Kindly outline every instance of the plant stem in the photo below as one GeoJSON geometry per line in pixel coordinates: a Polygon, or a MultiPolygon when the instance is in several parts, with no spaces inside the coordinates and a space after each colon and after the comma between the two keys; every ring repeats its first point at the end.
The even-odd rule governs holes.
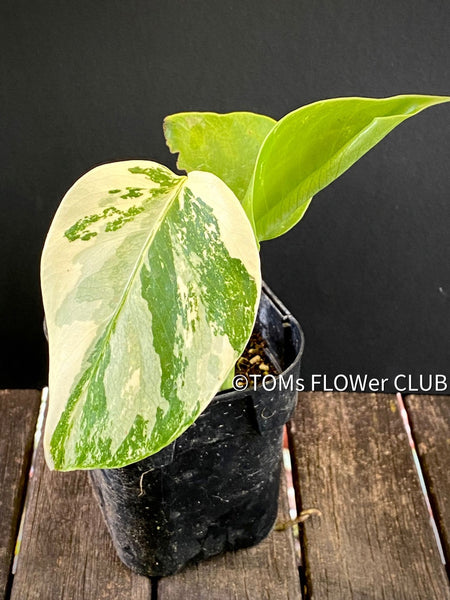
{"type": "Polygon", "coordinates": [[[233,380],[235,373],[235,365],[233,365],[232,369],[231,369],[223,383],[220,389],[220,391],[225,390],[232,389],[233,385],[233,380]]]}

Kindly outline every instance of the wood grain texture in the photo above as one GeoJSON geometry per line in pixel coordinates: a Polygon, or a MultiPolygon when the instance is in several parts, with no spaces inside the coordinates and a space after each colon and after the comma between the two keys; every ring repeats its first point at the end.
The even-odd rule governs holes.
{"type": "Polygon", "coordinates": [[[0,572],[0,599],[5,596],[8,585],[16,540],[24,498],[25,487],[27,482],[33,444],[35,426],[39,409],[40,399],[40,393],[35,390],[0,390],[0,409],[1,413],[0,426],[0,572]]]}
{"type": "Polygon", "coordinates": [[[448,564],[450,560],[450,396],[421,396],[411,395],[406,398],[405,402],[417,451],[421,464],[435,518],[440,534],[445,556],[448,564]]]}
{"type": "Polygon", "coordinates": [[[120,562],[116,555],[98,506],[92,493],[86,472],[82,471],[66,473],[52,472],[45,466],[41,444],[38,453],[34,476],[31,482],[29,502],[26,518],[22,546],[12,590],[12,600],[151,600],[151,581],[134,574],[120,562]]]}
{"type": "Polygon", "coordinates": [[[300,395],[298,406],[290,429],[290,439],[296,456],[294,470],[296,475],[298,500],[303,509],[312,507],[320,509],[323,517],[307,520],[301,528],[301,536],[309,598],[313,600],[435,600],[450,599],[449,583],[440,559],[409,447],[394,396],[361,394],[318,394],[306,393],[300,395]]]}
{"type": "MultiPolygon", "coordinates": [[[[186,569],[180,573],[160,580],[158,586],[158,600],[185,600],[189,599],[202,600],[300,600],[301,596],[299,576],[292,530],[288,529],[284,531],[272,531],[266,539],[253,548],[227,553],[222,556],[212,558],[197,565],[186,569]]],[[[284,474],[281,483],[278,520],[283,523],[289,519],[286,484],[284,474]]]]}

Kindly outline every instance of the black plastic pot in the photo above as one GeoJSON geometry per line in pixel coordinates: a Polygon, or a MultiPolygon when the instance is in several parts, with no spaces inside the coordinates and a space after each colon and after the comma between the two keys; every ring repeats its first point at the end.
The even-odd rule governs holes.
{"type": "MultiPolygon", "coordinates": [[[[254,545],[268,534],[276,520],[279,486],[283,427],[296,407],[296,392],[290,385],[289,389],[269,391],[263,389],[220,392],[192,426],[174,442],[155,455],[123,468],[90,471],[91,481],[119,557],[132,570],[147,576],[163,576],[177,572],[186,565],[226,551],[254,545]]],[[[256,327],[267,342],[269,351],[282,370],[284,382],[291,374],[294,380],[299,377],[301,356],[303,349],[303,335],[297,322],[268,288],[264,286],[256,327]]]]}

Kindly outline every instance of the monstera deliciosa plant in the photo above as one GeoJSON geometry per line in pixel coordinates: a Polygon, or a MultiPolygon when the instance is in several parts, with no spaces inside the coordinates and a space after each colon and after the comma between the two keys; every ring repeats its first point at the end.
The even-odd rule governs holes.
{"type": "Polygon", "coordinates": [[[43,251],[41,274],[50,353],[50,401],[45,434],[45,449],[48,466],[60,470],[121,467],[160,451],[189,427],[221,388],[230,386],[230,375],[251,334],[260,298],[261,280],[258,249],[261,242],[284,234],[302,218],[313,196],[339,176],[400,123],[428,107],[450,100],[446,97],[407,95],[383,99],[343,98],[320,101],[295,110],[277,122],[268,117],[251,113],[180,113],[165,118],[164,129],[169,148],[179,154],[178,167],[189,174],[179,175],[156,163],[137,159],[98,166],[79,179],[65,196],[53,220],[43,251]]]}

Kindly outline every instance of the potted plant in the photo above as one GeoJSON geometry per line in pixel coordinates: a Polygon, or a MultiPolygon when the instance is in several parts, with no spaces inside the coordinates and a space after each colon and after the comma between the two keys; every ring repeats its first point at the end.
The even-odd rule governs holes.
{"type": "Polygon", "coordinates": [[[41,277],[50,351],[49,404],[44,443],[48,467],[59,470],[90,469],[92,482],[120,557],[134,570],[147,575],[165,575],[176,571],[186,564],[226,550],[254,544],[268,533],[276,516],[282,428],[295,406],[295,387],[303,340],[296,321],[269,290],[262,290],[258,250],[261,242],[284,234],[302,218],[313,196],[345,171],[398,124],[430,106],[450,100],[446,97],[410,95],[383,99],[339,98],[308,104],[277,121],[252,113],[182,113],[166,117],[164,128],[170,150],[179,153],[178,167],[188,173],[180,176],[152,161],[130,160],[100,166],[87,173],[67,192],[52,222],[42,256],[41,277]],[[232,389],[236,362],[242,367],[242,355],[256,323],[256,334],[249,351],[259,354],[260,375],[276,369],[280,381],[292,375],[290,389],[232,389]]]}

